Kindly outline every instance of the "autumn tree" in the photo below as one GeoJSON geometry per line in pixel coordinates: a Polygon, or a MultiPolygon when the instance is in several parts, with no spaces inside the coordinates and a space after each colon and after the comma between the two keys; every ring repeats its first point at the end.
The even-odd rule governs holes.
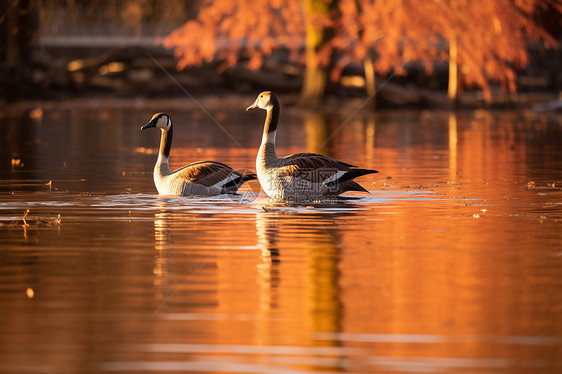
{"type": "Polygon", "coordinates": [[[243,60],[245,65],[251,69],[258,69],[263,61],[263,56],[270,55],[274,50],[287,49],[293,62],[304,62],[305,69],[302,93],[308,102],[321,100],[325,92],[332,59],[332,48],[331,41],[335,35],[333,18],[338,14],[337,0],[278,0],[266,1],[244,0],[235,1],[225,0],[205,0],[202,5],[197,18],[189,21],[182,27],[176,30],[163,40],[163,45],[168,48],[174,48],[179,69],[215,60],[220,61],[219,70],[232,66],[243,60]]]}
{"type": "MultiPolygon", "coordinates": [[[[491,100],[490,81],[497,81],[503,90],[508,90],[513,93],[516,89],[516,70],[526,67],[528,61],[527,42],[542,42],[546,48],[557,46],[556,41],[542,28],[533,21],[532,14],[536,7],[545,5],[550,1],[528,0],[499,0],[479,3],[472,1],[451,0],[443,7],[442,12],[448,21],[441,26],[440,34],[449,41],[449,80],[448,95],[451,100],[458,100],[458,86],[460,82],[481,87],[486,100],[491,100]]],[[[562,9],[559,3],[558,10],[562,9]]]]}
{"type": "Polygon", "coordinates": [[[261,67],[263,55],[269,55],[276,49],[285,48],[290,51],[293,59],[298,57],[299,48],[303,45],[304,29],[300,2],[296,0],[276,0],[266,1],[244,0],[235,1],[225,0],[204,0],[202,4],[197,18],[189,21],[181,27],[172,32],[162,43],[165,47],[174,49],[179,69],[216,60],[220,61],[219,70],[235,65],[241,60],[245,60],[245,65],[253,70],[261,67]]]}
{"type": "Polygon", "coordinates": [[[348,63],[364,64],[370,94],[374,95],[374,72],[404,74],[408,63],[421,61],[430,74],[436,61],[450,62],[449,97],[455,101],[460,83],[482,87],[486,99],[491,96],[490,81],[497,81],[503,89],[515,91],[516,71],[528,63],[527,46],[528,41],[540,41],[547,47],[556,46],[555,40],[531,18],[535,8],[547,5],[560,13],[562,6],[558,0],[492,0],[485,2],[462,0],[428,0],[423,2],[412,0],[306,0],[302,2],[295,0],[273,0],[269,1],[241,0],[234,2],[226,0],[205,0],[197,18],[188,22],[165,39],[164,46],[175,49],[179,69],[217,59],[221,61],[220,69],[231,66],[244,59],[247,66],[256,69],[261,65],[263,56],[282,48],[289,50],[294,61],[301,61],[305,50],[306,69],[302,95],[310,99],[319,99],[325,90],[327,73],[335,81],[348,63]]]}
{"type": "Polygon", "coordinates": [[[332,42],[336,34],[336,22],[339,17],[339,10],[337,0],[328,1],[324,0],[304,0],[305,13],[306,39],[305,67],[304,82],[302,92],[302,96],[308,104],[317,102],[321,100],[325,93],[329,75],[333,62],[333,50],[332,42]]]}
{"type": "Polygon", "coordinates": [[[375,72],[381,75],[386,75],[391,71],[396,75],[406,74],[407,63],[422,62],[428,73],[432,72],[434,62],[446,60],[446,52],[441,45],[441,40],[433,24],[436,2],[430,1],[418,2],[406,0],[401,1],[381,0],[340,0],[341,18],[337,28],[338,32],[333,41],[333,47],[341,57],[332,72],[332,79],[337,79],[344,67],[350,63],[363,64],[365,71],[367,93],[371,96],[375,96],[375,72]]]}
{"type": "Polygon", "coordinates": [[[490,81],[497,81],[503,89],[514,91],[516,87],[516,69],[523,68],[528,62],[527,45],[528,41],[542,41],[547,48],[556,46],[555,40],[543,29],[532,20],[532,12],[538,7],[549,5],[560,13],[562,6],[554,0],[498,0],[483,2],[460,0],[430,0],[422,2],[411,0],[341,0],[342,20],[339,34],[335,41],[337,48],[358,63],[370,58],[370,53],[375,53],[379,56],[373,63],[374,69],[381,74],[386,74],[391,70],[399,74],[404,72],[404,66],[415,61],[422,61],[430,73],[435,61],[449,61],[449,99],[456,100],[460,83],[482,87],[486,99],[491,99],[490,81]]]}

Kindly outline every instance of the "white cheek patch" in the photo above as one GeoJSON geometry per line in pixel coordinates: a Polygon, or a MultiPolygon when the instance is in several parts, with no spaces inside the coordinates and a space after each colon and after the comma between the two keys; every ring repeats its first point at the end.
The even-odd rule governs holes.
{"type": "Polygon", "coordinates": [[[275,130],[268,133],[264,134],[263,133],[262,143],[264,143],[265,142],[274,144],[275,143],[276,135],[276,131],[278,130],[275,130]]]}
{"type": "Polygon", "coordinates": [[[169,127],[170,121],[169,117],[161,117],[158,119],[157,126],[160,128],[166,131],[169,131],[170,125],[169,127]]]}
{"type": "Polygon", "coordinates": [[[329,178],[325,180],[324,179],[324,184],[331,184],[329,183],[335,184],[339,182],[336,182],[348,172],[346,171],[339,171],[337,172],[329,178]]]}

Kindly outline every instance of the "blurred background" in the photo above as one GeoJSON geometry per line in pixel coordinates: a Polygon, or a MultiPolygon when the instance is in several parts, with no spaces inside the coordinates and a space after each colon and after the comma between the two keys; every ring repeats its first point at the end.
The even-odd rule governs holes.
{"type": "Polygon", "coordinates": [[[0,5],[0,94],[4,102],[29,98],[54,98],[97,95],[140,96],[182,96],[178,84],[196,93],[252,93],[264,89],[298,94],[312,101],[323,102],[326,97],[369,97],[375,92],[379,106],[444,106],[453,101],[468,105],[516,105],[556,100],[562,88],[562,57],[558,45],[562,37],[561,4],[558,0],[496,0],[483,5],[453,0],[441,2],[418,2],[321,0],[251,2],[246,0],[233,3],[223,0],[123,0],[111,1],[89,0],[5,0],[0,5]]]}

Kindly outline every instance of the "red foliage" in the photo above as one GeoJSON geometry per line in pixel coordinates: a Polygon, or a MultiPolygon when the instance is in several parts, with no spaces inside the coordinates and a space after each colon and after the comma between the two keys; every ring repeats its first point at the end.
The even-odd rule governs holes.
{"type": "MultiPolygon", "coordinates": [[[[335,36],[318,53],[334,50],[342,57],[335,67],[333,77],[350,61],[362,64],[367,54],[374,54],[374,68],[382,75],[392,70],[398,73],[405,73],[404,67],[408,62],[421,61],[430,73],[435,62],[448,60],[448,43],[451,36],[458,39],[458,58],[462,79],[466,84],[480,86],[489,95],[489,81],[497,81],[504,89],[515,90],[515,70],[527,64],[527,42],[540,41],[547,47],[557,47],[556,41],[543,29],[532,20],[532,11],[547,4],[562,13],[562,5],[555,0],[492,0],[483,2],[466,0],[337,0],[339,12],[325,16],[313,15],[314,22],[335,28],[335,36]]],[[[179,69],[219,59],[223,68],[234,65],[244,57],[249,68],[256,69],[260,67],[265,56],[280,48],[289,49],[294,60],[305,51],[305,9],[301,0],[204,0],[198,17],[170,34],[163,42],[165,47],[175,49],[179,69]]],[[[321,63],[327,64],[329,59],[320,59],[321,63]]]]}
{"type": "Polygon", "coordinates": [[[296,0],[273,0],[269,1],[239,0],[235,1],[225,0],[205,0],[202,5],[197,19],[189,21],[182,27],[174,31],[163,41],[163,45],[168,48],[175,48],[175,55],[178,60],[178,68],[182,69],[188,66],[197,65],[217,59],[222,61],[221,69],[234,65],[241,59],[243,51],[248,58],[247,66],[256,69],[260,67],[264,55],[270,55],[275,48],[286,48],[291,51],[293,57],[297,57],[299,48],[303,43],[304,32],[300,2],[296,0]]]}

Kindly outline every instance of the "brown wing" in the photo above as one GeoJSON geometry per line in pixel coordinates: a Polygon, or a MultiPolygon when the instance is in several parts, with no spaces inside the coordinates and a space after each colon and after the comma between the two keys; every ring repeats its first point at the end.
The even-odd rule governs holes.
{"type": "Polygon", "coordinates": [[[353,165],[345,163],[324,155],[313,153],[299,153],[280,158],[276,164],[271,166],[278,177],[291,177],[306,180],[312,183],[321,183],[331,178],[337,173],[343,171],[350,171],[353,165]]]}
{"type": "Polygon", "coordinates": [[[209,161],[199,161],[186,166],[179,169],[174,172],[190,183],[196,183],[207,187],[212,186],[233,174],[240,176],[243,174],[237,172],[227,165],[219,162],[209,161]]]}
{"type": "Polygon", "coordinates": [[[324,155],[313,153],[297,153],[280,159],[278,165],[276,165],[276,169],[281,169],[286,173],[291,174],[306,170],[321,170],[328,174],[331,172],[335,173],[338,171],[348,171],[355,165],[348,164],[324,155]]]}
{"type": "Polygon", "coordinates": [[[366,169],[358,169],[354,165],[343,162],[324,155],[313,153],[299,153],[280,159],[278,163],[274,168],[279,175],[285,175],[307,180],[313,183],[327,183],[328,186],[335,185],[348,181],[360,176],[377,172],[376,170],[366,169]],[[333,179],[337,173],[342,173],[335,179],[333,179]]]}

